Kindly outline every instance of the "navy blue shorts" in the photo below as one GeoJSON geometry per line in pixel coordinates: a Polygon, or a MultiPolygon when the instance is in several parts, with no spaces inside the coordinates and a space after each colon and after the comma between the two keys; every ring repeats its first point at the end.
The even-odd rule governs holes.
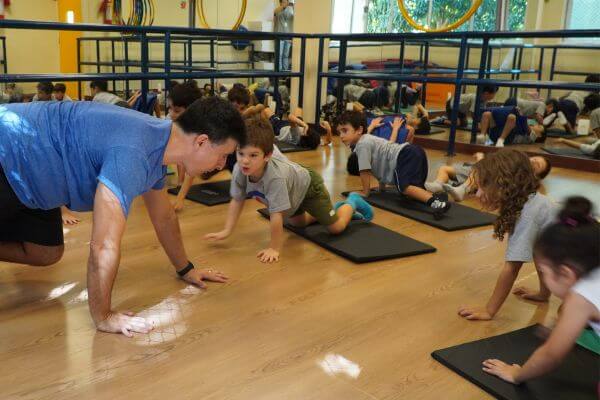
{"type": "Polygon", "coordinates": [[[426,155],[424,151],[420,146],[409,144],[408,143],[400,152],[397,159],[396,168],[394,174],[396,187],[400,192],[404,192],[408,186],[415,186],[423,188],[427,178],[428,172],[428,163],[426,155]]]}
{"type": "Polygon", "coordinates": [[[275,115],[272,115],[269,119],[274,131],[274,133],[276,137],[280,135],[280,130],[284,127],[290,126],[290,123],[281,119],[275,115]]]}
{"type": "Polygon", "coordinates": [[[576,125],[576,119],[579,112],[580,111],[576,103],[570,100],[558,100],[558,111],[562,111],[570,125],[574,128],[576,125]]]}
{"type": "Polygon", "coordinates": [[[520,115],[519,110],[513,106],[506,106],[502,107],[498,107],[490,108],[484,111],[490,111],[493,119],[496,126],[490,129],[489,136],[494,143],[500,137],[506,123],[508,116],[512,114],[516,116],[516,124],[514,129],[510,133],[504,143],[509,144],[513,142],[515,136],[529,135],[530,129],[528,125],[527,117],[520,115]]]}

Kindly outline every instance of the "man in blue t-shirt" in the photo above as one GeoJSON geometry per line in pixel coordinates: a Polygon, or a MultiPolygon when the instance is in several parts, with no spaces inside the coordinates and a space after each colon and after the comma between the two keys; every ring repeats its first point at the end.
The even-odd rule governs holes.
{"type": "Polygon", "coordinates": [[[224,281],[225,275],[207,270],[194,269],[187,257],[181,237],[178,220],[163,188],[167,164],[181,164],[192,176],[224,166],[228,154],[245,141],[244,123],[236,109],[226,101],[214,97],[196,101],[174,122],[158,119],[129,109],[91,102],[52,102],[0,105],[0,261],[43,266],[59,262],[64,250],[60,206],[77,211],[94,211],[90,256],[88,262],[88,291],[90,312],[98,329],[109,332],[121,332],[129,336],[134,332],[146,332],[151,328],[145,319],[113,311],[110,302],[112,288],[119,262],[120,245],[131,204],[136,197],[142,196],[160,242],[180,277],[190,283],[203,287],[203,280],[224,281]]]}

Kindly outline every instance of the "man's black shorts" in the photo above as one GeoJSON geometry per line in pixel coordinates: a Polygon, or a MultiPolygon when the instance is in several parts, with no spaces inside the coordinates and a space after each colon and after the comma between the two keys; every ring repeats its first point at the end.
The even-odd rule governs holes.
{"type": "Polygon", "coordinates": [[[63,233],[61,213],[60,208],[50,209],[52,210],[30,209],[21,203],[9,183],[2,168],[0,166],[0,241],[17,242],[28,242],[40,245],[49,246],[58,246],[63,244],[63,233]]]}

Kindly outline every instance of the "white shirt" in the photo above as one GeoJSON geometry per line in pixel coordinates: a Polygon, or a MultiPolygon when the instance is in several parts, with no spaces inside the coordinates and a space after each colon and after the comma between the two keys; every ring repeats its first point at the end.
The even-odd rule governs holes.
{"type": "MultiPolygon", "coordinates": [[[[579,294],[595,306],[597,310],[600,310],[600,267],[596,267],[593,271],[583,278],[578,281],[571,289],[573,292],[579,294]]],[[[589,324],[597,334],[600,334],[600,322],[589,321],[589,324]]]]}

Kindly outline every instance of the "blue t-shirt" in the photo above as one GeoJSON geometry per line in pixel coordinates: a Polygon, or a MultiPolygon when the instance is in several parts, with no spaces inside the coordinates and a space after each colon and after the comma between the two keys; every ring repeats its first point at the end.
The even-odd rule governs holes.
{"type": "Polygon", "coordinates": [[[162,120],[125,108],[94,102],[41,102],[0,105],[0,163],[11,186],[20,200],[26,207],[34,209],[51,209],[65,205],[75,211],[92,211],[98,181],[108,187],[118,198],[126,217],[134,198],[152,189],[163,188],[167,168],[162,164],[165,149],[170,135],[171,121],[162,120]]]}

